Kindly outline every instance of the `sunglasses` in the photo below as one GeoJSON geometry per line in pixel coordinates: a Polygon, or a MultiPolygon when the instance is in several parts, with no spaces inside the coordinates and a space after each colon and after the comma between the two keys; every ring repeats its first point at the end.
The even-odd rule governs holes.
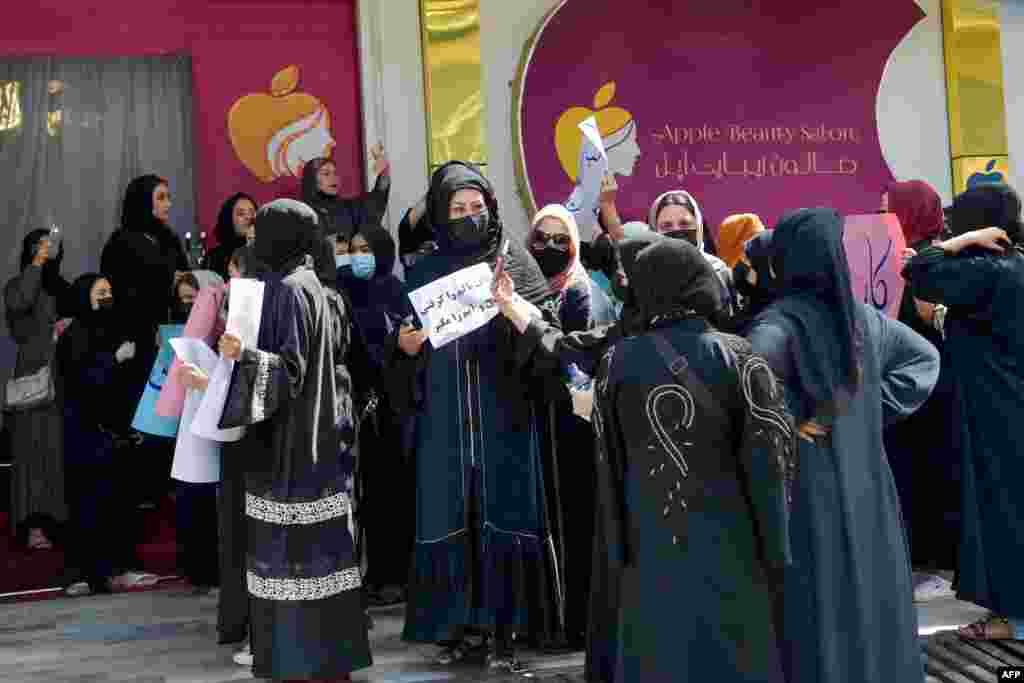
{"type": "Polygon", "coordinates": [[[571,245],[571,240],[569,236],[564,234],[549,234],[537,229],[532,236],[532,247],[536,250],[541,250],[550,245],[557,250],[562,251],[568,251],[571,245]]]}

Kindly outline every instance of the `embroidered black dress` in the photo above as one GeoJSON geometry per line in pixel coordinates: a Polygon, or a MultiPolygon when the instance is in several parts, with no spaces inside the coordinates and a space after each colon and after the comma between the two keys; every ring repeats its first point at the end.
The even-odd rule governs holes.
{"type": "Polygon", "coordinates": [[[257,213],[255,255],[275,273],[267,277],[257,349],[246,348],[236,366],[221,427],[248,425],[244,451],[234,451],[246,458],[247,581],[251,602],[251,639],[256,677],[279,679],[335,678],[372,665],[360,592],[361,580],[350,531],[348,482],[353,468],[351,449],[354,438],[350,377],[344,362],[349,341],[349,322],[341,296],[321,286],[313,269],[305,265],[319,235],[313,210],[294,200],[276,200],[257,213]]]}

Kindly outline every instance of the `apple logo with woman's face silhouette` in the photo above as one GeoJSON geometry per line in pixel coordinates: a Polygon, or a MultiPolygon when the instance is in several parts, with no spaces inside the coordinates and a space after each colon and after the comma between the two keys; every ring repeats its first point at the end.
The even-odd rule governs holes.
{"type": "Polygon", "coordinates": [[[992,159],[987,164],[984,172],[977,172],[972,174],[967,181],[967,189],[972,189],[980,185],[989,184],[1000,184],[1005,183],[1005,177],[1001,171],[995,170],[998,160],[992,159]]]}

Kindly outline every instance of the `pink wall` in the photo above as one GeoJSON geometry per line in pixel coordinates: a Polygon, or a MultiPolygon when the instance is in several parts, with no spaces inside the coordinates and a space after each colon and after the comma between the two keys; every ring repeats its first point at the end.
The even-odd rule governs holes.
{"type": "Polygon", "coordinates": [[[211,231],[221,202],[236,191],[247,192],[262,201],[298,191],[297,179],[281,179],[263,184],[239,162],[228,137],[227,112],[237,98],[250,93],[269,91],[270,80],[278,70],[292,63],[300,67],[299,91],[318,97],[330,112],[332,134],[337,142],[333,155],[338,165],[344,195],[362,191],[364,154],[361,122],[357,31],[353,0],[167,0],[157,3],[135,0],[101,0],[98,4],[60,0],[37,0],[33,3],[13,3],[0,26],[0,56],[68,55],[94,57],[175,54],[189,54],[193,59],[195,125],[194,129],[197,223],[211,231]]]}

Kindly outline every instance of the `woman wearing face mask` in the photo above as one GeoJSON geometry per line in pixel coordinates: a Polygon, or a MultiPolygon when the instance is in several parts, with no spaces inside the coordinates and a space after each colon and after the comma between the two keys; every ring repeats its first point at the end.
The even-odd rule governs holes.
{"type": "Polygon", "coordinates": [[[367,570],[364,581],[369,606],[381,606],[402,602],[407,582],[415,516],[413,475],[411,455],[414,418],[409,412],[396,410],[392,398],[396,391],[389,383],[392,360],[395,356],[398,328],[414,313],[404,283],[393,274],[396,256],[396,246],[390,234],[379,225],[369,224],[360,227],[349,243],[350,267],[338,270],[339,289],[347,294],[352,309],[353,335],[350,366],[352,370],[358,412],[367,416],[359,430],[360,465],[359,472],[359,517],[366,542],[367,570]]]}
{"type": "Polygon", "coordinates": [[[722,284],[723,292],[724,308],[719,314],[720,318],[716,323],[721,324],[726,323],[735,315],[736,297],[730,269],[721,259],[709,252],[709,236],[705,234],[705,221],[699,206],[694,198],[687,191],[678,190],[663,193],[652,203],[648,218],[648,224],[651,230],[675,239],[685,239],[698,248],[705,255],[722,284]]]}
{"type": "MultiPolygon", "coordinates": [[[[407,325],[398,332],[399,355],[394,367],[408,378],[401,401],[416,408],[416,538],[404,634],[405,640],[442,643],[438,662],[448,664],[462,659],[473,645],[466,627],[478,627],[496,636],[489,663],[494,668],[514,668],[513,633],[540,638],[552,634],[558,606],[548,570],[551,565],[549,531],[545,517],[543,468],[538,441],[538,403],[543,379],[562,385],[555,365],[539,365],[503,319],[497,317],[479,329],[436,350],[426,345],[427,334],[407,325]]],[[[505,240],[493,188],[476,167],[464,162],[449,162],[432,176],[425,215],[438,242],[438,250],[418,262],[407,283],[411,290],[477,263],[494,265],[505,240]]],[[[528,251],[513,239],[504,265],[525,297],[554,316],[555,301],[547,281],[528,251]]]]}
{"type": "Polygon", "coordinates": [[[247,243],[253,233],[253,221],[257,207],[256,200],[244,193],[237,193],[228,199],[221,207],[214,232],[218,245],[208,252],[206,258],[206,266],[226,280],[229,276],[228,263],[232,254],[247,243]]]}
{"type": "MultiPolygon", "coordinates": [[[[69,284],[59,273],[64,249],[52,253],[48,230],[33,230],[24,238],[20,261],[21,273],[8,281],[4,289],[4,301],[8,328],[18,347],[12,378],[28,377],[49,364],[51,375],[56,371],[53,359],[58,337],[58,318],[65,314],[69,284]]],[[[52,402],[27,410],[7,413],[5,417],[10,435],[10,446],[14,461],[12,474],[11,523],[15,528],[35,512],[59,521],[66,519],[60,399],[56,396],[52,402]]],[[[45,543],[37,541],[36,546],[53,545],[47,538],[45,543]]]]}
{"type": "Polygon", "coordinates": [[[772,256],[771,247],[773,234],[767,230],[758,234],[745,244],[743,255],[733,268],[733,278],[737,291],[738,310],[731,328],[739,334],[744,335],[758,315],[771,303],[775,295],[776,280],[771,264],[772,256]]]}
{"type": "Polygon", "coordinates": [[[384,155],[383,146],[377,145],[371,151],[374,169],[377,177],[373,190],[359,197],[343,198],[339,196],[340,186],[336,162],[326,158],[313,159],[304,166],[301,184],[301,199],[316,211],[320,220],[320,228],[325,235],[337,235],[348,240],[358,227],[367,223],[380,223],[386,211],[391,184],[390,164],[384,155]]]}
{"type": "Polygon", "coordinates": [[[122,208],[120,229],[114,232],[103,249],[100,268],[118,292],[116,318],[129,338],[136,344],[137,355],[125,368],[124,383],[110,407],[112,417],[111,426],[121,433],[126,433],[158,351],[154,342],[159,325],[167,321],[176,275],[189,269],[181,240],[168,224],[171,201],[170,189],[166,180],[155,175],[145,175],[135,179],[127,186],[122,208]]]}
{"type": "MultiPolygon", "coordinates": [[[[593,431],[588,422],[574,414],[570,392],[566,391],[549,405],[544,443],[548,468],[545,478],[552,517],[552,531],[558,553],[560,587],[565,595],[565,641],[572,649],[583,649],[585,641],[593,543],[594,478],[593,463],[593,431]]],[[[563,332],[575,332],[614,322],[615,315],[612,303],[601,289],[592,283],[580,260],[581,245],[577,224],[572,214],[562,205],[548,205],[536,215],[526,243],[553,291],[559,296],[559,317],[563,332]]],[[[582,371],[575,367],[566,369],[566,380],[582,385],[586,376],[572,377],[569,372],[582,371]]]]}
{"type": "Polygon", "coordinates": [[[132,537],[120,531],[129,512],[124,492],[118,484],[126,479],[115,461],[113,431],[110,426],[111,412],[107,402],[97,398],[110,396],[119,374],[136,353],[136,345],[121,333],[115,317],[111,283],[100,274],[86,274],[74,281],[69,294],[69,310],[75,318],[60,339],[57,352],[59,370],[64,383],[65,487],[73,533],[69,534],[69,564],[82,572],[84,581],[69,587],[69,593],[102,592],[141,585],[152,585],[154,577],[129,572],[115,576],[115,571],[129,567],[133,560],[132,537]]]}
{"type": "Polygon", "coordinates": [[[951,238],[923,249],[909,261],[903,272],[917,297],[950,307],[944,324],[945,336],[944,356],[948,361],[955,393],[951,423],[957,426],[961,465],[962,518],[956,591],[958,598],[974,602],[992,610],[990,617],[960,629],[960,636],[977,640],[1024,639],[1024,592],[1019,575],[1019,561],[1024,555],[1024,538],[1019,531],[1024,520],[1024,501],[1015,487],[1024,477],[1021,444],[1014,420],[1024,413],[1024,240],[1020,197],[1007,185],[985,185],[968,190],[953,201],[951,238]]]}
{"type": "Polygon", "coordinates": [[[747,335],[755,352],[765,357],[785,386],[786,403],[798,426],[797,469],[789,527],[792,546],[792,565],[786,568],[780,618],[784,667],[789,683],[828,683],[835,681],[865,683],[922,682],[923,675],[906,542],[897,494],[882,439],[883,427],[914,412],[927,399],[938,378],[939,358],[935,348],[905,325],[854,299],[843,241],[843,218],[832,209],[804,209],[786,216],[772,232],[773,267],[778,279],[778,297],[759,317],[747,335]]]}

